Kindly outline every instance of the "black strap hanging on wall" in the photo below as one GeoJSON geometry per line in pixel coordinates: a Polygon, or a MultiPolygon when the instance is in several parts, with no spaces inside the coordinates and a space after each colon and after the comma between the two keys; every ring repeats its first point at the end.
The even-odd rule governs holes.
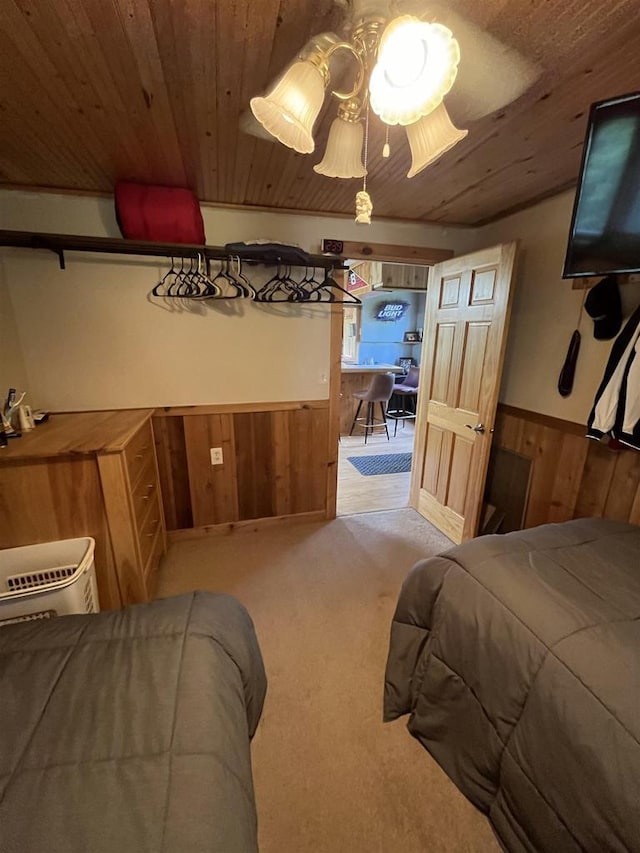
{"type": "Polygon", "coordinates": [[[562,397],[568,397],[572,392],[575,375],[576,366],[580,348],[581,337],[579,329],[587,290],[584,290],[578,316],[577,326],[572,335],[565,360],[559,376],[558,385],[558,391],[562,397]]]}

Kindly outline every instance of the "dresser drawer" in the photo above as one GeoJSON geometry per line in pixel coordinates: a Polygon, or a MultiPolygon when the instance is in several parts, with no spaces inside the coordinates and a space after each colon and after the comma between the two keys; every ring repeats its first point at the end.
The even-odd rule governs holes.
{"type": "Polygon", "coordinates": [[[131,487],[135,488],[143,473],[150,461],[154,459],[154,451],[152,430],[150,422],[147,422],[134,436],[125,449],[125,456],[131,487]]]}
{"type": "Polygon", "coordinates": [[[141,476],[140,476],[136,485],[132,487],[132,499],[133,503],[137,529],[140,530],[148,512],[152,499],[157,497],[158,493],[158,484],[154,457],[152,454],[149,458],[141,476]]]}
{"type": "Polygon", "coordinates": [[[154,494],[149,501],[151,505],[141,528],[139,528],[139,542],[140,548],[141,568],[145,567],[153,549],[156,537],[161,532],[162,524],[162,519],[157,494],[154,494]]]}

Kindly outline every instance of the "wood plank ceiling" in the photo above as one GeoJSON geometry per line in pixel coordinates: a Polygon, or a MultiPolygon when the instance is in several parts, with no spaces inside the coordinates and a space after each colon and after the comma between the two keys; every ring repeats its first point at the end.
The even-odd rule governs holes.
{"type": "MultiPolygon", "coordinates": [[[[336,213],[351,213],[359,182],[318,177],[311,168],[320,158],[334,107],[326,108],[319,121],[316,154],[300,156],[276,143],[249,136],[238,125],[251,96],[262,92],[312,34],[339,29],[344,13],[329,0],[1,0],[0,101],[2,128],[0,140],[0,181],[6,185],[111,192],[117,179],[190,187],[204,201],[336,213]]],[[[589,103],[596,100],[640,89],[640,0],[484,0],[449,0],[449,6],[542,65],[543,75],[527,94],[501,111],[471,124],[468,137],[432,167],[408,181],[409,149],[399,129],[390,131],[395,154],[389,162],[381,159],[382,129],[372,121],[369,188],[375,203],[374,216],[478,225],[576,183],[589,103]]]]}

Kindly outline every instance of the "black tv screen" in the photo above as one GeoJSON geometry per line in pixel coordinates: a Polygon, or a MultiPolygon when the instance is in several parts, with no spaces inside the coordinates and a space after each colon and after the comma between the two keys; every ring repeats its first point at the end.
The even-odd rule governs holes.
{"type": "Polygon", "coordinates": [[[563,273],[564,278],[635,272],[640,271],[640,92],[593,104],[591,108],[563,273]]]}

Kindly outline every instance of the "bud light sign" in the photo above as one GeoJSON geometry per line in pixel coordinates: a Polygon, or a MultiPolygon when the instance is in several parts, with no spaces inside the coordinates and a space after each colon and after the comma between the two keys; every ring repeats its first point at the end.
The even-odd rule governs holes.
{"type": "Polygon", "coordinates": [[[408,306],[408,302],[394,302],[386,302],[381,304],[374,318],[379,321],[392,322],[400,320],[404,315],[408,306]]]}

